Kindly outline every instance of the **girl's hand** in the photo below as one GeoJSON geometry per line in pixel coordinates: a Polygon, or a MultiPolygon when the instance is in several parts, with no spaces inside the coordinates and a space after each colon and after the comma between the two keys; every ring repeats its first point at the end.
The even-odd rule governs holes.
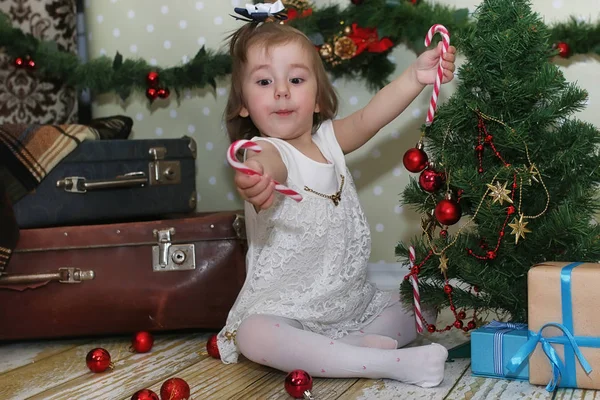
{"type": "MultiPolygon", "coordinates": [[[[440,41],[435,49],[428,50],[422,53],[417,59],[414,64],[415,74],[417,81],[421,84],[425,85],[434,84],[436,78],[443,43],[440,41]]],[[[442,81],[443,84],[449,82],[454,78],[456,48],[453,46],[449,46],[448,51],[443,55],[442,66],[444,70],[442,81]]]]}
{"type": "MultiPolygon", "coordinates": [[[[236,171],[234,179],[237,189],[243,199],[247,201],[253,205],[257,211],[269,208],[273,202],[275,193],[274,190],[275,185],[270,177],[263,175],[247,175],[239,171],[236,171]]],[[[244,164],[248,167],[262,174],[263,172],[263,167],[261,163],[253,159],[249,159],[244,164]]]]}

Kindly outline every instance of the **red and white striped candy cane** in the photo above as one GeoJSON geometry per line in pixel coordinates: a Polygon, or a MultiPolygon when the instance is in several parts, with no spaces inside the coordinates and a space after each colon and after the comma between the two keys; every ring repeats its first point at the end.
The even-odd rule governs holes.
{"type": "Polygon", "coordinates": [[[450,45],[450,39],[448,30],[443,25],[435,24],[428,30],[425,40],[425,46],[429,46],[431,44],[433,36],[437,33],[441,34],[443,44],[435,82],[434,84],[433,93],[431,98],[426,120],[426,124],[428,127],[432,123],[437,106],[437,101],[444,72],[442,65],[442,55],[447,52],[450,45]]]}
{"type": "MultiPolygon", "coordinates": [[[[241,149],[249,149],[256,152],[261,152],[262,148],[256,143],[249,140],[239,140],[232,143],[229,148],[226,156],[229,163],[234,169],[239,171],[248,175],[260,175],[260,173],[249,168],[242,163],[238,161],[236,154],[241,149]]],[[[302,201],[302,196],[297,192],[285,186],[274,180],[275,186],[275,190],[289,197],[298,202],[302,201]]]]}
{"type": "Polygon", "coordinates": [[[424,329],[423,324],[421,311],[420,298],[418,286],[418,279],[416,274],[412,273],[412,269],[415,264],[416,254],[413,246],[409,246],[409,259],[411,270],[410,279],[413,289],[414,307],[416,323],[417,332],[422,333],[424,329]]]}

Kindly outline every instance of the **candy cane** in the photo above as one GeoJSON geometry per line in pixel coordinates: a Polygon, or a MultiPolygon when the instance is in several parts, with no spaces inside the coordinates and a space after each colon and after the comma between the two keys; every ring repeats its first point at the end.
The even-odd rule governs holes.
{"type": "Polygon", "coordinates": [[[450,45],[450,39],[448,30],[443,25],[435,24],[428,30],[425,40],[425,46],[430,46],[433,36],[438,32],[442,37],[443,44],[442,49],[442,53],[440,57],[437,73],[429,108],[426,120],[426,124],[428,127],[432,123],[437,106],[437,101],[444,72],[442,65],[443,58],[443,54],[447,52],[450,45]]]}
{"type": "MultiPolygon", "coordinates": [[[[227,152],[227,160],[234,169],[239,171],[248,175],[260,175],[260,173],[249,168],[242,163],[238,161],[236,154],[241,149],[249,149],[256,152],[261,152],[262,148],[256,143],[249,140],[238,140],[231,144],[227,152]]],[[[275,190],[289,197],[298,202],[302,201],[302,196],[298,193],[274,180],[275,186],[275,190]]]]}
{"type": "Polygon", "coordinates": [[[411,270],[410,279],[413,289],[414,304],[417,332],[422,333],[424,329],[423,328],[422,314],[421,313],[420,298],[418,286],[418,280],[416,274],[412,273],[412,269],[414,266],[416,257],[414,247],[410,245],[409,250],[409,258],[411,270]]]}

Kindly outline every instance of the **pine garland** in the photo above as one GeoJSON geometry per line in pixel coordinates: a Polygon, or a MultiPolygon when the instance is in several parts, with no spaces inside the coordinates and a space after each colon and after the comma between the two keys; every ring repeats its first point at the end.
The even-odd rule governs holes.
{"type": "MultiPolygon", "coordinates": [[[[134,91],[145,91],[148,86],[146,75],[153,70],[159,73],[161,86],[166,87],[178,94],[184,89],[203,88],[209,85],[214,88],[217,79],[225,77],[231,73],[230,55],[206,50],[203,46],[191,61],[185,64],[167,68],[151,65],[143,59],[126,59],[118,52],[113,59],[103,56],[82,64],[77,55],[61,50],[55,42],[41,41],[13,26],[7,14],[0,13],[0,46],[12,58],[29,56],[36,62],[35,74],[42,79],[59,81],[78,90],[88,89],[96,95],[116,91],[124,100],[134,91]]],[[[389,37],[395,45],[403,44],[418,54],[424,49],[424,34],[432,24],[441,23],[452,32],[453,42],[460,49],[460,34],[467,31],[472,23],[469,18],[468,10],[422,1],[416,3],[406,0],[366,0],[360,5],[350,4],[343,9],[336,5],[314,10],[311,15],[288,22],[302,31],[317,43],[340,33],[344,27],[356,23],[362,27],[377,27],[379,38],[389,37]]],[[[363,81],[370,90],[375,90],[385,85],[396,66],[387,58],[389,51],[381,53],[366,52],[334,66],[326,63],[327,70],[336,78],[342,77],[363,81]]],[[[562,42],[567,43],[573,51],[568,55],[583,54],[600,54],[600,23],[593,24],[572,18],[568,22],[557,24],[549,29],[553,43],[562,42]]]]}

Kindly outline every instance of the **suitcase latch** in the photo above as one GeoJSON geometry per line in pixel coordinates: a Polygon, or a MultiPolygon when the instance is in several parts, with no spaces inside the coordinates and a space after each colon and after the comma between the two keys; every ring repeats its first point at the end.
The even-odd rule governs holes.
{"type": "Polygon", "coordinates": [[[170,271],[191,270],[196,268],[195,257],[195,244],[171,244],[171,236],[175,235],[175,228],[171,228],[160,230],[153,230],[154,237],[157,238],[158,245],[152,247],[153,271],[170,271]]]}
{"type": "Polygon", "coordinates": [[[149,149],[149,153],[153,160],[149,164],[150,185],[164,185],[181,184],[181,166],[179,161],[170,161],[164,160],[167,151],[165,147],[153,147],[149,149]]]}

